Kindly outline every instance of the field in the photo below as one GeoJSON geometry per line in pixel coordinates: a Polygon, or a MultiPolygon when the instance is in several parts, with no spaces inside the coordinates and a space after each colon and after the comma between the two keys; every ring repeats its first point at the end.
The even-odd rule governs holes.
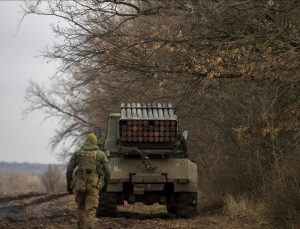
{"type": "MultiPolygon", "coordinates": [[[[141,204],[129,205],[126,204],[118,208],[118,214],[114,217],[102,217],[97,219],[97,228],[128,228],[137,229],[142,228],[146,229],[155,228],[204,228],[208,229],[219,228],[268,228],[267,224],[263,222],[258,223],[256,219],[247,216],[239,215],[231,216],[221,209],[208,208],[204,210],[200,209],[199,213],[196,217],[188,219],[178,218],[175,216],[167,213],[165,207],[160,205],[146,206],[141,204]]],[[[64,193],[50,194],[29,193],[15,196],[5,196],[0,198],[0,228],[17,229],[61,228],[76,228],[76,207],[74,197],[64,193]]]]}

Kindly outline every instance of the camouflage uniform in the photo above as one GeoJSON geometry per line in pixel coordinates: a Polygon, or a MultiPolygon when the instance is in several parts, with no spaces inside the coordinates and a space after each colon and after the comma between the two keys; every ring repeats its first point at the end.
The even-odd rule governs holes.
{"type": "Polygon", "coordinates": [[[106,189],[108,181],[110,177],[110,170],[107,157],[102,151],[100,151],[97,145],[97,140],[95,134],[89,134],[84,145],[77,151],[73,155],[68,165],[66,174],[67,178],[67,188],[69,193],[74,192],[76,196],[76,200],[78,207],[78,228],[88,229],[93,228],[93,226],[95,219],[99,196],[99,189],[102,185],[102,189],[106,189]],[[105,184],[101,185],[101,178],[104,174],[104,183],[105,184]]]}

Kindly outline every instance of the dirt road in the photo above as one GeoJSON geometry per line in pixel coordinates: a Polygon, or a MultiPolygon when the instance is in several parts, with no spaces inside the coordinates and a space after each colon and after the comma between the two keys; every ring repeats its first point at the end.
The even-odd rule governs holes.
{"type": "MultiPolygon", "coordinates": [[[[76,228],[76,207],[73,196],[64,194],[54,194],[50,195],[44,194],[32,193],[13,197],[4,197],[0,198],[0,229],[20,229],[61,228],[65,229],[76,228]]],[[[238,219],[232,219],[220,211],[216,213],[201,213],[196,217],[189,219],[183,219],[167,213],[165,207],[160,205],[148,206],[140,204],[120,206],[116,217],[104,217],[97,219],[97,228],[114,229],[128,228],[135,229],[143,229],[158,228],[169,229],[182,228],[186,229],[191,228],[204,228],[208,229],[217,228],[267,228],[262,225],[256,225],[252,222],[244,218],[238,219]]]]}

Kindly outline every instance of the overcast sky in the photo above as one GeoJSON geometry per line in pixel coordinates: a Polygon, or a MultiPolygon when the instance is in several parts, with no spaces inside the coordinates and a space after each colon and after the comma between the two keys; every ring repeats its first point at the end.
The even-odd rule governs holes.
{"type": "Polygon", "coordinates": [[[41,57],[37,57],[42,49],[51,44],[55,37],[51,29],[50,24],[56,22],[54,18],[39,16],[29,16],[24,20],[18,33],[16,34],[18,24],[22,16],[22,11],[20,7],[23,3],[22,1],[6,1],[0,0],[0,77],[1,81],[0,86],[0,161],[23,162],[57,163],[55,153],[50,154],[48,144],[49,139],[53,134],[56,124],[55,120],[42,123],[43,117],[42,113],[36,113],[27,117],[26,119],[22,119],[22,110],[25,106],[24,95],[29,79],[46,84],[53,73],[57,67],[57,63],[48,63],[41,57]]]}

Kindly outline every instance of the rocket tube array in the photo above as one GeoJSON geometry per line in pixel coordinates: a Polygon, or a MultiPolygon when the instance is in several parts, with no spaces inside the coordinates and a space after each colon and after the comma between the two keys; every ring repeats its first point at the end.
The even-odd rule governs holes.
{"type": "Polygon", "coordinates": [[[159,143],[165,142],[167,143],[172,142],[176,142],[177,130],[177,122],[174,120],[136,120],[122,120],[120,123],[120,136],[122,142],[136,142],[159,143]]]}
{"type": "Polygon", "coordinates": [[[123,142],[146,142],[151,143],[168,142],[176,142],[177,132],[177,122],[173,110],[171,103],[146,103],[121,103],[121,118],[119,123],[120,125],[120,137],[123,142]]]}

